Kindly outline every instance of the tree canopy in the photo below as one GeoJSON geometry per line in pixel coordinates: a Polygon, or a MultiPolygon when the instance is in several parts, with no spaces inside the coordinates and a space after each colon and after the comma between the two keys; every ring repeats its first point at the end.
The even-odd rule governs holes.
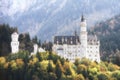
{"type": "Polygon", "coordinates": [[[32,57],[28,51],[21,51],[15,54],[11,54],[5,57],[0,57],[0,80],[119,80],[120,78],[120,66],[117,65],[110,62],[102,62],[98,63],[91,61],[90,60],[85,58],[81,59],[75,59],[77,60],[73,63],[60,57],[54,53],[52,52],[37,53],[36,55],[32,55],[32,57]]]}

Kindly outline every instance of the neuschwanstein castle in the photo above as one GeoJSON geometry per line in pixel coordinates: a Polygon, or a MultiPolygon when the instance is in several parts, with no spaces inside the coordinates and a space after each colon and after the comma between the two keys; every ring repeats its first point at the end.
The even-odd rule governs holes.
{"type": "MultiPolygon", "coordinates": [[[[13,32],[15,33],[12,33],[11,38],[12,42],[11,40],[11,53],[14,53],[12,54],[19,52],[19,40],[18,42],[19,34],[17,32],[13,32]]],[[[32,54],[30,55],[33,55],[37,53],[38,52],[45,52],[45,50],[40,47],[39,48],[37,44],[35,44],[33,45],[34,51],[30,53],[32,54]]]]}
{"type": "Polygon", "coordinates": [[[53,51],[57,53],[59,56],[64,57],[64,58],[70,60],[68,61],[74,62],[76,58],[80,58],[80,59],[85,57],[86,58],[91,59],[89,60],[95,61],[99,63],[100,61],[100,49],[99,51],[100,46],[100,42],[97,37],[98,36],[92,35],[94,36],[88,36],[87,33],[87,24],[85,19],[83,15],[81,18],[80,27],[80,34],[79,36],[75,34],[74,36],[55,36],[54,38],[53,51]]]}
{"type": "MultiPolygon", "coordinates": [[[[80,33],[79,37],[76,33],[74,36],[56,36],[54,37],[53,50],[55,52],[60,56],[65,58],[66,59],[67,59],[72,62],[74,62],[76,58],[80,58],[80,59],[85,57],[86,58],[87,58],[93,61],[97,61],[99,64],[100,60],[100,53],[99,49],[100,45],[100,41],[98,40],[97,36],[88,36],[87,33],[87,29],[86,25],[87,26],[85,18],[82,15],[81,20],[80,26],[81,30],[80,28],[80,33]]],[[[11,44],[11,49],[12,53],[17,53],[19,50],[19,43],[18,39],[19,35],[17,32],[14,32],[11,36],[12,39],[11,44]]],[[[38,52],[45,52],[45,50],[41,48],[38,48],[37,44],[34,44],[34,51],[30,54],[36,54],[38,52]]]]}

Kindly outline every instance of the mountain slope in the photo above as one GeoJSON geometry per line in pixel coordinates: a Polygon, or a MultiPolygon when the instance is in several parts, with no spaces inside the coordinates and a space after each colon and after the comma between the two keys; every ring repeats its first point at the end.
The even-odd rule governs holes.
{"type": "Polygon", "coordinates": [[[29,0],[1,0],[0,3],[0,23],[7,23],[11,25],[9,26],[17,26],[21,33],[22,32],[29,32],[31,36],[37,35],[40,39],[45,40],[47,39],[48,40],[52,38],[52,36],[56,35],[67,34],[71,35],[75,29],[79,29],[79,25],[80,19],[81,14],[84,13],[87,19],[88,23],[88,27],[92,26],[95,23],[109,18],[119,13],[120,13],[119,9],[120,7],[120,1],[118,0],[29,0]]]}
{"type": "Polygon", "coordinates": [[[120,15],[118,15],[106,21],[104,21],[100,23],[96,24],[94,28],[90,29],[90,33],[93,33],[94,35],[94,33],[98,35],[100,39],[101,43],[101,52],[103,57],[105,57],[117,51],[118,50],[120,50],[120,15]]]}

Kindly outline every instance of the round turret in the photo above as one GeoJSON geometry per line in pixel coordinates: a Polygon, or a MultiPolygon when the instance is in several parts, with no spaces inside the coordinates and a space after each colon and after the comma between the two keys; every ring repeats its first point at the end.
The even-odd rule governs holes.
{"type": "Polygon", "coordinates": [[[86,25],[87,27],[86,21],[83,15],[82,15],[81,19],[80,28],[80,41],[82,46],[84,50],[83,52],[85,57],[86,56],[87,50],[87,29],[86,25]]]}
{"type": "Polygon", "coordinates": [[[81,22],[80,26],[82,27],[86,27],[87,26],[86,21],[86,20],[82,14],[81,18],[81,22]]]}
{"type": "Polygon", "coordinates": [[[38,45],[36,44],[34,44],[33,48],[34,46],[34,53],[35,55],[38,51],[38,45]]]}
{"type": "Polygon", "coordinates": [[[12,41],[18,41],[18,38],[19,36],[17,32],[15,32],[11,35],[12,41]]]}
{"type": "Polygon", "coordinates": [[[14,32],[11,36],[12,41],[11,42],[11,49],[12,53],[17,53],[19,50],[19,40],[18,42],[19,34],[16,32],[14,32]]]}
{"type": "Polygon", "coordinates": [[[87,26],[86,21],[83,15],[82,16],[81,18],[80,29],[81,27],[80,32],[80,36],[81,44],[85,45],[86,47],[87,45],[87,29],[86,24],[87,26]]]}

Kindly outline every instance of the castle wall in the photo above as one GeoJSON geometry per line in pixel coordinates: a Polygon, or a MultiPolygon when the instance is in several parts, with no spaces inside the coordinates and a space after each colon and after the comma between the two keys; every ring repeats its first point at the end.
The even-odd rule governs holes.
{"type": "Polygon", "coordinates": [[[74,62],[76,58],[80,58],[80,59],[85,57],[86,58],[91,59],[89,60],[100,62],[100,51],[99,53],[100,42],[98,41],[96,36],[89,37],[91,38],[89,40],[87,33],[87,29],[86,25],[87,26],[85,18],[82,16],[80,26],[81,30],[80,31],[80,36],[75,36],[77,35],[73,36],[61,36],[55,37],[54,41],[55,43],[53,46],[53,51],[55,51],[59,56],[64,57],[64,58],[70,60],[68,61],[74,62]],[[72,43],[70,42],[74,42],[74,44],[72,43]],[[64,39],[65,37],[65,41],[64,39]]]}

